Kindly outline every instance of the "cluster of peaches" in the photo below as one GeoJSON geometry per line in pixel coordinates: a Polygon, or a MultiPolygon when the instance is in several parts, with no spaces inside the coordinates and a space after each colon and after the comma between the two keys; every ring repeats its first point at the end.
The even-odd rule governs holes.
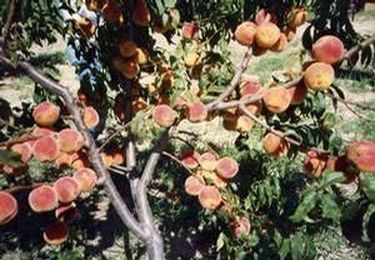
{"type": "MultiPolygon", "coordinates": [[[[60,108],[47,100],[37,105],[34,109],[32,115],[37,126],[31,133],[25,133],[9,147],[10,150],[20,155],[21,166],[16,166],[2,165],[0,170],[4,173],[14,178],[27,172],[27,163],[32,157],[41,162],[53,162],[62,167],[70,167],[75,170],[71,176],[62,176],[52,183],[39,184],[34,187],[29,194],[28,199],[29,206],[33,211],[38,213],[55,211],[57,222],[49,226],[44,233],[44,239],[50,244],[59,244],[65,241],[68,236],[68,224],[74,216],[76,211],[74,202],[82,192],[86,193],[92,191],[96,184],[97,180],[96,174],[89,166],[89,161],[87,155],[84,151],[85,139],[77,129],[65,128],[56,133],[52,127],[57,122],[60,117],[60,108]]],[[[14,218],[18,211],[18,206],[17,201],[11,193],[6,191],[0,191],[0,225],[4,225],[14,218]]],[[[96,110],[92,107],[86,107],[82,112],[82,117],[87,127],[92,129],[99,121],[99,116],[96,110]]]]}
{"type": "MultiPolygon", "coordinates": [[[[180,159],[183,165],[190,170],[191,174],[185,181],[185,185],[184,185],[186,193],[192,196],[196,196],[199,202],[203,208],[211,210],[217,209],[221,206],[225,209],[227,204],[221,193],[227,186],[229,181],[239,172],[239,166],[236,160],[228,156],[220,158],[212,152],[207,152],[200,154],[196,151],[189,151],[182,154],[180,159]]],[[[231,224],[233,235],[236,237],[250,233],[250,222],[247,217],[233,217],[234,219],[231,224]]]]}

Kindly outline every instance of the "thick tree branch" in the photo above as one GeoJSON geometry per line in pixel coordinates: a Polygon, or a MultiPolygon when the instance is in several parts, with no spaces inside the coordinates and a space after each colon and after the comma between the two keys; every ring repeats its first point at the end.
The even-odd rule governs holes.
{"type": "Polygon", "coordinates": [[[345,60],[350,60],[350,59],[353,55],[361,50],[362,50],[368,46],[374,43],[375,43],[375,35],[372,35],[371,37],[361,42],[357,45],[353,47],[345,53],[343,57],[337,62],[341,62],[345,60]]]}
{"type": "Polygon", "coordinates": [[[114,183],[109,174],[103,165],[98,149],[93,138],[85,126],[81,117],[81,113],[79,108],[75,103],[72,94],[63,86],[50,79],[27,62],[19,62],[17,67],[22,69],[29,77],[46,89],[58,95],[64,100],[65,104],[73,118],[74,123],[76,127],[84,136],[87,144],[90,161],[93,168],[103,182],[104,187],[109,197],[111,202],[122,221],[130,230],[133,233],[146,244],[151,236],[134,217],[119,193],[114,183]]]}
{"type": "Polygon", "coordinates": [[[4,25],[2,32],[2,36],[0,39],[0,44],[6,46],[8,36],[9,36],[10,31],[13,20],[16,10],[16,8],[17,0],[11,0],[7,18],[4,25]]]}

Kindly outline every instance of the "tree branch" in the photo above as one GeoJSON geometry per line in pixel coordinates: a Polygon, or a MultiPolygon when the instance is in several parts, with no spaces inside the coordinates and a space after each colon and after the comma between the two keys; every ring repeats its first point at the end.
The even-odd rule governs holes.
{"type": "Polygon", "coordinates": [[[0,41],[1,45],[2,45],[6,46],[7,42],[7,38],[8,38],[13,20],[13,19],[16,9],[17,0],[11,0],[7,18],[4,25],[2,33],[2,38],[1,36],[0,41]]]}
{"type": "Polygon", "coordinates": [[[79,107],[75,104],[73,96],[68,90],[68,89],[47,77],[42,73],[36,69],[30,64],[26,62],[19,62],[17,65],[33,80],[38,83],[44,88],[60,96],[64,101],[67,108],[74,120],[73,120],[76,127],[84,136],[87,144],[90,161],[93,168],[103,182],[104,187],[109,197],[111,202],[122,221],[130,230],[137,237],[145,243],[149,243],[150,235],[134,217],[119,193],[115,185],[108,172],[105,168],[102,161],[97,147],[93,138],[88,130],[85,126],[81,117],[81,113],[79,107]]]}
{"type": "Polygon", "coordinates": [[[345,53],[343,57],[338,61],[338,63],[343,61],[346,60],[350,60],[351,57],[356,53],[365,48],[373,43],[375,43],[375,35],[372,35],[371,37],[361,42],[355,46],[353,47],[345,53]]]}
{"type": "Polygon", "coordinates": [[[236,70],[234,75],[229,85],[228,86],[221,95],[219,95],[217,99],[216,99],[212,102],[206,105],[209,110],[213,110],[210,108],[216,104],[221,102],[231,94],[235,89],[240,80],[242,73],[245,71],[252,56],[252,49],[253,48],[249,47],[246,52],[241,62],[236,70]]]}

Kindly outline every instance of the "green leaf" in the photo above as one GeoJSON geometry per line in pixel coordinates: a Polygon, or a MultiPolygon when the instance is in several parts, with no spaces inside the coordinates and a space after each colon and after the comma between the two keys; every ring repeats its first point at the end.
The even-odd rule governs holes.
{"type": "Polygon", "coordinates": [[[308,193],[303,197],[302,201],[297,208],[295,212],[290,218],[293,222],[299,222],[307,218],[308,217],[308,213],[315,207],[318,200],[318,194],[314,191],[308,193]]]}
{"type": "Polygon", "coordinates": [[[343,172],[329,172],[325,174],[324,174],[322,179],[320,183],[319,184],[318,189],[323,189],[335,183],[340,183],[346,180],[346,178],[343,172]]]}
{"type": "Polygon", "coordinates": [[[362,236],[362,240],[366,242],[370,242],[370,240],[368,236],[368,225],[370,221],[371,217],[375,212],[375,204],[370,204],[368,207],[366,212],[363,217],[362,228],[362,232],[363,232],[362,236]]]}
{"type": "Polygon", "coordinates": [[[219,235],[219,236],[216,242],[216,250],[219,251],[222,249],[225,244],[226,239],[228,238],[226,236],[222,231],[219,235]]]}
{"type": "Polygon", "coordinates": [[[321,199],[322,216],[326,218],[338,221],[341,217],[341,213],[340,209],[337,204],[335,200],[333,199],[331,194],[324,194],[321,199]]]}
{"type": "Polygon", "coordinates": [[[301,243],[301,238],[298,234],[291,239],[290,248],[291,253],[292,257],[292,259],[302,259],[303,254],[304,250],[304,246],[302,242],[301,243]]]}
{"type": "Polygon", "coordinates": [[[284,259],[286,258],[290,251],[291,245],[291,241],[289,239],[285,239],[282,241],[282,245],[280,249],[279,250],[280,259],[284,259]]]}
{"type": "Polygon", "coordinates": [[[17,153],[9,150],[0,150],[0,164],[7,165],[14,167],[18,167],[23,165],[20,154],[17,153]]]}
{"type": "Polygon", "coordinates": [[[375,202],[375,175],[370,174],[366,174],[361,180],[360,185],[361,189],[365,194],[370,201],[375,202]]]}

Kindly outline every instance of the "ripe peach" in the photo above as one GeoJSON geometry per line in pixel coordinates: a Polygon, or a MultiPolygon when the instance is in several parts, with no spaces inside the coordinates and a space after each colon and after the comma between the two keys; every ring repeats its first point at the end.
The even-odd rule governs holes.
{"type": "Polygon", "coordinates": [[[302,79],[298,84],[287,89],[291,97],[291,105],[297,105],[302,104],[308,92],[308,90],[302,79]]]}
{"type": "Polygon", "coordinates": [[[231,227],[232,233],[235,238],[238,238],[242,236],[247,235],[250,233],[251,225],[249,219],[245,217],[240,217],[242,218],[237,218],[231,225],[231,227]]]}
{"type": "Polygon", "coordinates": [[[276,44],[280,37],[280,30],[277,26],[276,24],[269,22],[264,22],[258,26],[257,31],[255,35],[255,39],[258,46],[264,48],[270,48],[274,45],[276,44]]]}
{"type": "Polygon", "coordinates": [[[266,53],[267,52],[267,48],[261,47],[257,45],[259,44],[256,44],[256,41],[254,45],[253,43],[253,50],[252,54],[254,57],[258,57],[266,53]]]}
{"type": "Polygon", "coordinates": [[[123,39],[120,43],[119,46],[119,51],[120,53],[124,58],[128,58],[134,56],[137,52],[137,46],[135,42],[127,39],[123,39]]]}
{"type": "Polygon", "coordinates": [[[304,169],[306,173],[312,175],[316,177],[320,177],[322,173],[325,169],[327,165],[328,157],[327,155],[317,153],[316,151],[308,151],[305,157],[304,162],[304,169]]]}
{"type": "MultiPolygon", "coordinates": [[[[267,154],[271,156],[278,157],[285,155],[288,152],[290,145],[286,140],[271,132],[266,134],[262,140],[263,147],[267,154]]],[[[277,131],[280,133],[282,132],[277,131]]]]}
{"type": "Polygon", "coordinates": [[[197,38],[199,30],[198,24],[197,24],[194,22],[184,22],[184,23],[182,27],[182,35],[184,39],[188,39],[189,40],[197,38]]]}
{"type": "Polygon", "coordinates": [[[132,110],[135,114],[136,113],[145,109],[148,107],[148,103],[142,98],[140,97],[132,101],[132,110]]]}
{"type": "Polygon", "coordinates": [[[186,193],[192,196],[198,196],[202,188],[204,188],[204,182],[203,182],[198,178],[194,176],[190,176],[185,180],[185,184],[184,185],[186,193]]]}
{"type": "Polygon", "coordinates": [[[213,171],[216,169],[217,163],[217,156],[210,152],[206,152],[202,154],[199,159],[199,163],[201,166],[203,170],[209,171],[213,171]]]}
{"type": "Polygon", "coordinates": [[[46,136],[36,140],[32,148],[33,154],[35,158],[36,159],[40,161],[54,161],[57,157],[59,153],[59,146],[58,142],[52,137],[50,136],[46,136]]]}
{"type": "Polygon", "coordinates": [[[238,163],[233,158],[229,157],[222,157],[218,162],[216,167],[216,171],[218,175],[226,179],[230,179],[234,177],[237,173],[239,169],[238,163]]]}
{"type": "Polygon", "coordinates": [[[348,146],[346,154],[349,161],[350,161],[362,172],[374,172],[375,170],[375,141],[369,141],[363,140],[365,141],[360,141],[354,142],[348,146]]]}
{"type": "Polygon", "coordinates": [[[137,47],[135,56],[134,58],[136,62],[140,65],[144,65],[148,63],[149,59],[149,52],[144,48],[138,48],[137,47]]]}
{"type": "Polygon", "coordinates": [[[345,50],[343,42],[338,38],[334,36],[330,35],[328,35],[320,38],[313,44],[312,49],[312,55],[315,60],[329,64],[333,64],[340,60],[343,57],[345,50]]]}
{"type": "Polygon", "coordinates": [[[234,108],[229,108],[224,110],[222,114],[224,121],[231,122],[236,122],[238,118],[237,108],[233,107],[234,108]]]}
{"type": "Polygon", "coordinates": [[[113,158],[110,154],[103,152],[101,152],[100,155],[101,158],[104,166],[107,168],[108,168],[113,165],[113,158]]]}
{"type": "Polygon", "coordinates": [[[12,145],[10,149],[15,152],[21,155],[21,161],[25,163],[31,158],[32,154],[32,150],[29,144],[25,143],[17,143],[13,145],[12,145]]]}
{"type": "Polygon", "coordinates": [[[237,27],[234,34],[236,40],[242,45],[249,46],[252,44],[257,30],[257,25],[252,22],[247,21],[243,22],[239,25],[237,27]]]}
{"type": "Polygon", "coordinates": [[[153,119],[159,126],[164,127],[170,127],[174,122],[176,118],[176,113],[170,106],[162,104],[155,107],[155,108],[152,115],[153,119]]]}
{"type": "Polygon", "coordinates": [[[48,226],[43,234],[44,241],[51,245],[59,245],[67,241],[69,233],[69,231],[68,227],[66,223],[60,222],[58,221],[48,226]]]}
{"type": "Polygon", "coordinates": [[[270,48],[270,50],[276,52],[280,52],[284,50],[287,44],[287,40],[288,42],[286,35],[284,33],[280,33],[280,37],[276,43],[270,48]]]}
{"type": "Polygon", "coordinates": [[[77,198],[80,193],[80,185],[77,180],[73,178],[68,176],[63,176],[65,177],[61,177],[57,180],[55,182],[53,186],[57,194],[57,197],[60,202],[65,203],[69,203],[73,201],[77,198]]]}
{"type": "Polygon", "coordinates": [[[106,4],[103,6],[102,10],[102,14],[105,20],[109,22],[114,22],[123,23],[124,21],[124,17],[122,13],[122,11],[120,7],[115,0],[106,0],[106,4]]]}
{"type": "Polygon", "coordinates": [[[90,166],[90,162],[87,153],[85,153],[81,151],[78,152],[71,155],[72,157],[72,162],[71,166],[72,168],[77,170],[85,167],[89,167],[90,166]]]}
{"type": "Polygon", "coordinates": [[[205,120],[208,114],[208,112],[206,106],[201,101],[198,101],[188,104],[187,119],[192,122],[200,122],[205,120]]]}
{"type": "Polygon", "coordinates": [[[55,134],[55,131],[49,128],[35,127],[32,132],[31,135],[35,137],[39,137],[52,136],[55,134]]]}
{"type": "Polygon", "coordinates": [[[180,159],[182,164],[186,167],[193,170],[197,168],[199,165],[199,161],[200,155],[197,151],[191,150],[193,151],[188,151],[182,154],[181,158],[180,159]]]}
{"type": "Polygon", "coordinates": [[[84,168],[80,169],[73,174],[73,178],[79,183],[81,191],[86,192],[90,192],[95,186],[97,181],[97,177],[95,172],[92,169],[88,168],[84,168]]]}
{"type": "Polygon", "coordinates": [[[295,28],[287,27],[283,30],[283,32],[286,36],[288,42],[292,41],[294,38],[296,34],[296,30],[295,28]]]}
{"type": "Polygon", "coordinates": [[[306,86],[310,89],[318,91],[323,91],[329,88],[330,86],[333,82],[335,77],[335,73],[333,68],[331,65],[324,63],[320,62],[316,62],[307,67],[306,71],[304,73],[304,81],[306,86]]]}
{"type": "Polygon", "coordinates": [[[58,200],[56,191],[51,187],[46,185],[43,185],[33,189],[29,194],[28,198],[28,202],[31,208],[34,212],[45,212],[53,210],[58,207],[58,200]]]}
{"type": "Polygon", "coordinates": [[[123,151],[119,150],[114,150],[116,151],[111,151],[110,155],[112,156],[112,164],[115,165],[119,165],[123,164],[125,160],[123,151]]]}
{"type": "Polygon", "coordinates": [[[95,33],[96,28],[94,24],[91,21],[91,20],[85,17],[80,16],[79,14],[73,14],[72,17],[74,21],[74,24],[77,29],[82,36],[86,38],[88,38],[92,37],[95,33]]]}
{"type": "Polygon", "coordinates": [[[77,208],[75,203],[73,201],[73,203],[62,205],[58,207],[55,211],[55,217],[61,222],[66,223],[70,223],[74,221],[77,216],[77,208]]]}
{"type": "Polygon", "coordinates": [[[254,125],[254,121],[252,119],[245,115],[241,115],[237,117],[235,128],[238,131],[242,133],[247,133],[251,130],[254,125]]]}
{"type": "Polygon", "coordinates": [[[199,64],[200,62],[200,55],[195,51],[189,51],[186,56],[184,60],[185,62],[186,67],[190,68],[195,66],[199,64]]]}
{"type": "MultiPolygon", "coordinates": [[[[263,107],[263,103],[260,101],[256,101],[258,102],[251,103],[245,106],[247,111],[251,112],[253,115],[258,116],[261,114],[263,107]]],[[[244,97],[239,100],[242,100],[248,98],[246,97],[248,96],[244,96],[244,97]]]]}
{"type": "Polygon", "coordinates": [[[50,127],[59,119],[60,113],[60,108],[52,103],[47,101],[40,103],[34,108],[32,115],[37,125],[45,127],[50,127]]]}
{"type": "Polygon", "coordinates": [[[129,79],[133,79],[137,76],[140,71],[140,68],[138,63],[133,59],[125,60],[121,58],[118,58],[114,60],[114,65],[117,70],[126,78],[129,79]]]}
{"type": "Polygon", "coordinates": [[[16,177],[20,176],[26,173],[28,169],[28,167],[26,164],[18,167],[14,167],[7,165],[0,165],[0,171],[1,171],[5,172],[3,173],[9,176],[16,177]]]}
{"type": "Polygon", "coordinates": [[[260,9],[257,13],[255,17],[255,22],[258,26],[259,25],[264,22],[266,16],[266,12],[265,9],[260,9]]]}
{"type": "Polygon", "coordinates": [[[17,201],[12,194],[9,193],[4,191],[0,191],[0,226],[3,225],[7,224],[9,222],[17,215],[18,211],[18,205],[17,201]]]}
{"type": "Polygon", "coordinates": [[[72,163],[73,159],[73,155],[63,152],[60,151],[60,152],[57,158],[56,159],[56,163],[61,167],[70,167],[72,163]]]}
{"type": "Polygon", "coordinates": [[[83,147],[84,143],[84,139],[80,132],[74,129],[70,128],[66,128],[62,130],[61,130],[58,135],[58,140],[59,146],[61,151],[68,153],[73,153],[78,151],[83,147]]]}
{"type": "Polygon", "coordinates": [[[288,25],[293,28],[294,28],[298,27],[304,24],[306,20],[306,15],[307,15],[306,11],[302,8],[296,8],[292,10],[288,16],[289,17],[288,21],[288,25]]]}
{"type": "Polygon", "coordinates": [[[100,118],[98,113],[94,108],[90,106],[91,107],[85,107],[83,111],[83,120],[85,124],[86,127],[90,129],[94,129],[99,123],[100,122],[100,118]]]}
{"type": "Polygon", "coordinates": [[[102,10],[103,7],[106,2],[106,0],[85,0],[85,4],[88,10],[91,11],[97,12],[102,10]]]}
{"type": "Polygon", "coordinates": [[[144,26],[148,26],[151,20],[150,12],[149,12],[146,1],[144,0],[136,0],[135,3],[132,18],[133,21],[136,25],[146,27],[144,26]]]}
{"type": "Polygon", "coordinates": [[[286,111],[289,106],[291,101],[291,97],[287,89],[282,86],[278,86],[268,89],[267,91],[264,97],[263,96],[263,101],[266,107],[270,112],[275,113],[281,113],[285,111],[286,111]]]}
{"type": "Polygon", "coordinates": [[[198,170],[197,173],[196,177],[202,179],[202,182],[208,184],[216,186],[218,189],[227,187],[228,183],[228,179],[226,179],[218,175],[213,171],[202,170],[198,170]]]}
{"type": "Polygon", "coordinates": [[[260,90],[262,86],[261,85],[258,78],[254,76],[250,75],[251,76],[248,76],[241,82],[240,87],[240,91],[241,97],[253,95],[254,94],[260,90]]]}
{"type": "Polygon", "coordinates": [[[221,204],[222,200],[221,195],[218,189],[214,186],[204,186],[200,191],[198,197],[200,203],[203,208],[208,209],[214,210],[215,209],[221,204]]]}

